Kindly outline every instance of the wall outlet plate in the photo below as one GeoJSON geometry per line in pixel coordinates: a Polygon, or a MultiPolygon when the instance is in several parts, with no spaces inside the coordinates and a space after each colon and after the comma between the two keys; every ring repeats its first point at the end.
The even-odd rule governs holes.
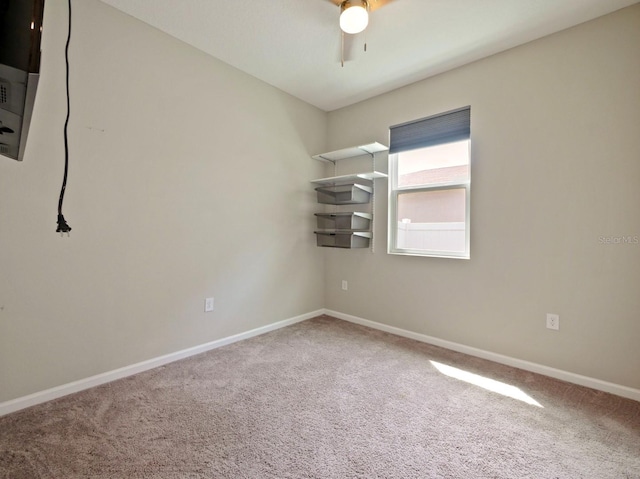
{"type": "Polygon", "coordinates": [[[546,327],[549,329],[555,330],[559,330],[559,315],[557,314],[551,313],[547,313],[546,318],[546,327]]]}
{"type": "Polygon", "coordinates": [[[341,287],[343,291],[347,291],[348,289],[348,282],[346,280],[342,280],[342,284],[341,287]]]}
{"type": "Polygon", "coordinates": [[[206,298],[205,301],[205,306],[204,311],[206,312],[210,312],[214,310],[214,298],[212,297],[210,298],[206,298]]]}

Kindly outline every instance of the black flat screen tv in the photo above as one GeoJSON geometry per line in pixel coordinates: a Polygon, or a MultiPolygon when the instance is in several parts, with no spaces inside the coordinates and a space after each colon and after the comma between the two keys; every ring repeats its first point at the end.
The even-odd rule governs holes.
{"type": "Polygon", "coordinates": [[[0,0],[0,155],[19,161],[23,160],[39,76],[40,66],[40,49],[44,4],[44,0],[0,0]]]}

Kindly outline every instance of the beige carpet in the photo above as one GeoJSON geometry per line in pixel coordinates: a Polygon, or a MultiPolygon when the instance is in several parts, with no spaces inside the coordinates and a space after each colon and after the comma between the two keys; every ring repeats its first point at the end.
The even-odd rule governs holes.
{"type": "Polygon", "coordinates": [[[640,403],[325,317],[320,317],[157,369],[0,418],[0,477],[13,479],[58,478],[450,478],[595,478],[640,478],[640,403]],[[491,388],[505,383],[512,398],[477,385],[483,377],[492,379],[491,388]]]}

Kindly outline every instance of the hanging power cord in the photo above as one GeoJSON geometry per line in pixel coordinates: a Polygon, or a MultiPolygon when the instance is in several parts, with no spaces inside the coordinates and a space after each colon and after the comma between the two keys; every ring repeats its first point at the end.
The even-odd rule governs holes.
{"type": "Polygon", "coordinates": [[[57,226],[56,232],[60,232],[62,237],[65,233],[69,234],[72,228],[67,223],[62,212],[63,201],[67,182],[69,158],[68,135],[68,126],[70,114],[69,74],[69,58],[68,53],[71,34],[71,0],[68,0],[68,33],[65,50],[66,78],[66,90],[67,112],[64,127],[64,137],[65,159],[64,175],[60,193],[58,205],[57,226]]]}

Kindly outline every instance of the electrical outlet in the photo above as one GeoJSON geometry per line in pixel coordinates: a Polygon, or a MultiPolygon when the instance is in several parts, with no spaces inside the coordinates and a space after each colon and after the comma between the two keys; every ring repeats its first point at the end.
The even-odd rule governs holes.
{"type": "Polygon", "coordinates": [[[346,280],[342,280],[342,285],[341,287],[343,291],[347,291],[348,289],[348,282],[346,280]]]}
{"type": "Polygon", "coordinates": [[[210,298],[206,298],[205,301],[205,306],[204,311],[206,312],[210,312],[214,310],[214,298],[212,297],[210,298]]]}
{"type": "Polygon", "coordinates": [[[559,314],[547,313],[546,318],[546,327],[549,329],[555,330],[559,330],[559,314]]]}

